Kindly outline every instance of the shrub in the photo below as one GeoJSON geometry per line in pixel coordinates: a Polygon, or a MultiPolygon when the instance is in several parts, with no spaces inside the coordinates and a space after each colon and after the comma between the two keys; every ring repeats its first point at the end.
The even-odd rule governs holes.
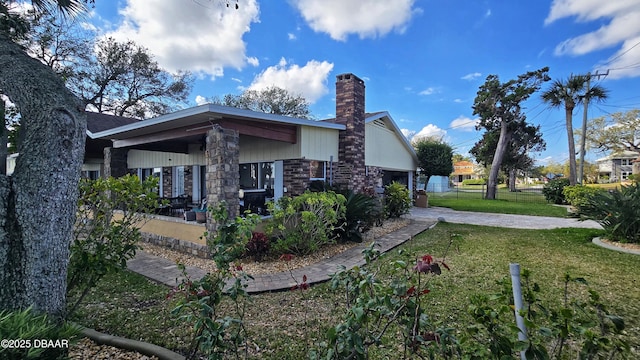
{"type": "Polygon", "coordinates": [[[623,186],[619,189],[611,190],[607,192],[603,191],[599,192],[588,198],[587,202],[580,209],[579,213],[582,217],[594,220],[600,224],[608,234],[610,240],[615,241],[636,243],[640,242],[640,183],[634,183],[628,186],[623,186]]]}
{"type": "Polygon", "coordinates": [[[4,310],[0,311],[0,337],[3,341],[3,346],[0,349],[0,358],[5,359],[65,359],[69,344],[74,342],[79,338],[80,330],[78,327],[67,323],[61,325],[46,315],[37,315],[29,308],[22,311],[9,312],[4,310]],[[52,347],[36,346],[35,341],[40,341],[43,340],[52,341],[54,345],[59,344],[62,346],[52,347]],[[4,345],[5,340],[18,342],[9,346],[4,345]]]}
{"type": "Polygon", "coordinates": [[[253,257],[255,261],[259,261],[266,255],[267,255],[270,249],[270,241],[268,237],[264,233],[258,232],[253,232],[251,238],[246,245],[245,255],[253,257]]]}
{"type": "Polygon", "coordinates": [[[563,194],[566,200],[569,204],[573,206],[579,211],[582,206],[586,205],[591,197],[600,192],[605,191],[599,188],[579,185],[573,186],[566,186],[563,190],[563,194]]]}
{"type": "Polygon", "coordinates": [[[371,228],[376,222],[381,213],[380,204],[379,200],[374,195],[373,197],[364,193],[355,193],[351,191],[347,191],[344,195],[346,199],[345,205],[346,209],[344,218],[345,222],[344,227],[339,228],[338,235],[342,241],[362,242],[362,233],[371,228]]]}
{"type": "Polygon", "coordinates": [[[551,180],[543,186],[542,192],[548,202],[552,202],[555,204],[565,204],[566,200],[563,193],[563,189],[570,184],[569,180],[565,178],[560,178],[551,180]]]}
{"type": "Polygon", "coordinates": [[[253,231],[260,220],[259,214],[246,213],[245,217],[238,216],[234,219],[229,219],[227,204],[224,200],[215,208],[209,208],[213,218],[216,222],[216,232],[211,234],[205,233],[207,244],[219,269],[222,270],[221,266],[228,266],[228,264],[240,258],[246,252],[246,247],[252,236],[253,231]]]}
{"type": "Polygon", "coordinates": [[[212,233],[205,233],[208,245],[212,252],[212,257],[216,265],[216,270],[207,274],[200,279],[191,279],[187,273],[183,264],[178,264],[182,274],[182,279],[179,285],[173,288],[167,298],[175,298],[175,306],[171,313],[193,326],[193,337],[187,358],[194,359],[198,351],[210,359],[240,358],[241,349],[247,349],[247,335],[244,320],[249,295],[246,291],[246,283],[251,277],[243,271],[239,264],[232,265],[244,252],[254,229],[259,219],[258,215],[249,213],[244,218],[239,216],[230,220],[226,202],[222,201],[214,208],[208,208],[216,222],[216,231],[212,233]],[[227,307],[221,305],[224,298],[228,298],[234,305],[227,307]]]}
{"type": "Polygon", "coordinates": [[[485,185],[486,183],[486,179],[464,179],[462,183],[463,186],[472,185],[485,185]]]}
{"type": "Polygon", "coordinates": [[[298,255],[305,255],[315,251],[321,246],[334,242],[337,229],[343,226],[344,222],[346,200],[344,196],[331,191],[325,192],[307,192],[294,198],[286,197],[280,198],[276,204],[270,203],[269,208],[272,217],[266,226],[266,231],[269,236],[277,235],[277,241],[272,244],[272,248],[277,254],[292,253],[298,255]]]}
{"type": "Polygon", "coordinates": [[[386,218],[398,218],[403,215],[408,213],[412,205],[412,201],[409,195],[409,191],[407,187],[397,182],[393,182],[385,187],[385,192],[384,207],[386,218]]]}
{"type": "Polygon", "coordinates": [[[524,351],[527,359],[560,359],[571,358],[584,359],[627,358],[630,352],[629,345],[625,338],[623,319],[610,313],[597,292],[592,289],[574,289],[574,285],[587,285],[585,278],[574,278],[567,274],[564,277],[564,292],[561,305],[543,304],[538,295],[541,291],[540,286],[532,280],[530,271],[524,269],[521,276],[523,304],[520,314],[524,319],[528,334],[527,341],[518,340],[519,329],[513,325],[514,303],[510,280],[505,278],[497,283],[503,288],[501,294],[487,295],[475,295],[471,297],[468,311],[474,322],[464,330],[459,343],[463,353],[462,358],[479,359],[515,359],[519,351],[524,351]]]}
{"type": "Polygon", "coordinates": [[[141,182],[137,176],[127,175],[123,177],[81,181],[79,187],[79,196],[73,240],[70,246],[70,259],[68,269],[67,292],[70,306],[68,314],[72,314],[91,288],[106,274],[126,268],[126,261],[134,257],[137,247],[137,243],[141,237],[139,229],[145,220],[145,214],[152,213],[158,203],[158,196],[155,192],[158,185],[158,178],[150,177],[141,182]]]}

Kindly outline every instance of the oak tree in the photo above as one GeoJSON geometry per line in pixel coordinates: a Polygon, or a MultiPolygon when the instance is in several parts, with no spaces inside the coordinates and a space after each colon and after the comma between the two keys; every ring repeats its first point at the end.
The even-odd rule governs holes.
{"type": "MultiPolygon", "coordinates": [[[[0,26],[0,92],[8,97],[20,110],[23,135],[21,151],[12,176],[0,175],[0,303],[0,309],[24,309],[30,306],[37,311],[47,313],[55,317],[64,317],[66,304],[67,268],[69,257],[69,245],[75,218],[80,172],[83,159],[86,133],[86,117],[81,100],[67,89],[63,80],[49,67],[28,55],[24,48],[17,43],[19,37],[28,31],[28,27],[21,17],[10,10],[16,3],[11,0],[0,0],[0,16],[3,20],[0,26]]],[[[36,12],[47,13],[61,10],[65,15],[80,11],[91,0],[32,0],[36,12]]]]}
{"type": "Polygon", "coordinates": [[[520,75],[515,79],[502,83],[497,75],[489,75],[477,93],[473,107],[473,114],[480,116],[480,121],[476,129],[484,129],[488,130],[499,129],[499,136],[492,162],[487,184],[486,199],[495,200],[498,174],[508,145],[512,138],[515,129],[522,126],[526,122],[526,117],[522,111],[522,103],[538,90],[543,82],[549,80],[547,67],[520,75]]]}

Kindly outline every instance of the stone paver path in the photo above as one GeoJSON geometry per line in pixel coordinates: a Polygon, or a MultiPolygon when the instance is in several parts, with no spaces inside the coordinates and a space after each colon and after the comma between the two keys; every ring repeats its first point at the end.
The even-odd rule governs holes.
{"type": "MultiPolygon", "coordinates": [[[[257,293],[290,289],[296,285],[296,281],[302,282],[303,275],[307,275],[307,283],[311,284],[330,280],[330,275],[338,271],[341,265],[349,269],[355,266],[359,266],[365,264],[362,251],[368,244],[363,243],[328,259],[306,267],[276,273],[255,275],[253,280],[249,281],[247,291],[251,293],[257,293]]],[[[183,278],[176,264],[170,260],[148,254],[142,251],[138,251],[135,258],[127,262],[128,269],[165,285],[176,286],[183,278]]],[[[437,219],[428,221],[424,219],[419,221],[412,221],[408,226],[388,234],[376,240],[377,248],[382,252],[386,252],[398,246],[437,223],[437,219]]],[[[201,279],[206,273],[203,269],[187,266],[186,271],[191,279],[201,279]]]]}

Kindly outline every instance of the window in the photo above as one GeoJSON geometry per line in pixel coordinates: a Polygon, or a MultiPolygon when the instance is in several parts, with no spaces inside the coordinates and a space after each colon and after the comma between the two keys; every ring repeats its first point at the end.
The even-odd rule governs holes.
{"type": "Polygon", "coordinates": [[[99,178],[100,176],[100,171],[98,170],[85,170],[87,171],[82,171],[81,177],[91,180],[95,180],[99,178]]]}
{"type": "Polygon", "coordinates": [[[309,173],[310,180],[326,180],[326,162],[314,161],[310,161],[310,175],[309,173]]]}
{"type": "Polygon", "coordinates": [[[630,175],[632,174],[632,172],[628,172],[625,171],[621,172],[621,180],[628,180],[630,175]]]}
{"type": "Polygon", "coordinates": [[[273,172],[273,162],[263,162],[261,163],[250,163],[240,164],[240,188],[243,189],[255,190],[260,189],[272,189],[274,185],[273,172]]]}
{"type": "Polygon", "coordinates": [[[621,159],[621,165],[632,165],[632,160],[634,159],[621,159]]]}

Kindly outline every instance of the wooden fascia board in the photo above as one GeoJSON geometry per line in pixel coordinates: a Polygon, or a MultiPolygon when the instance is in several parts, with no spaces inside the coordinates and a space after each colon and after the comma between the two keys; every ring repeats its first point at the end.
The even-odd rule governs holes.
{"type": "Polygon", "coordinates": [[[250,124],[245,124],[223,119],[215,122],[219,124],[224,128],[232,129],[238,131],[239,134],[286,142],[293,144],[297,143],[297,127],[290,125],[271,124],[259,122],[254,122],[250,124]]]}
{"type": "MultiPolygon", "coordinates": [[[[228,120],[217,120],[216,123],[225,128],[236,130],[239,134],[253,136],[286,142],[294,144],[297,142],[297,126],[292,126],[261,123],[243,124],[228,120]]],[[[114,148],[122,148],[182,138],[195,135],[206,134],[213,126],[190,126],[164,131],[158,133],[133,137],[128,139],[114,140],[113,143],[114,148]]]]}

